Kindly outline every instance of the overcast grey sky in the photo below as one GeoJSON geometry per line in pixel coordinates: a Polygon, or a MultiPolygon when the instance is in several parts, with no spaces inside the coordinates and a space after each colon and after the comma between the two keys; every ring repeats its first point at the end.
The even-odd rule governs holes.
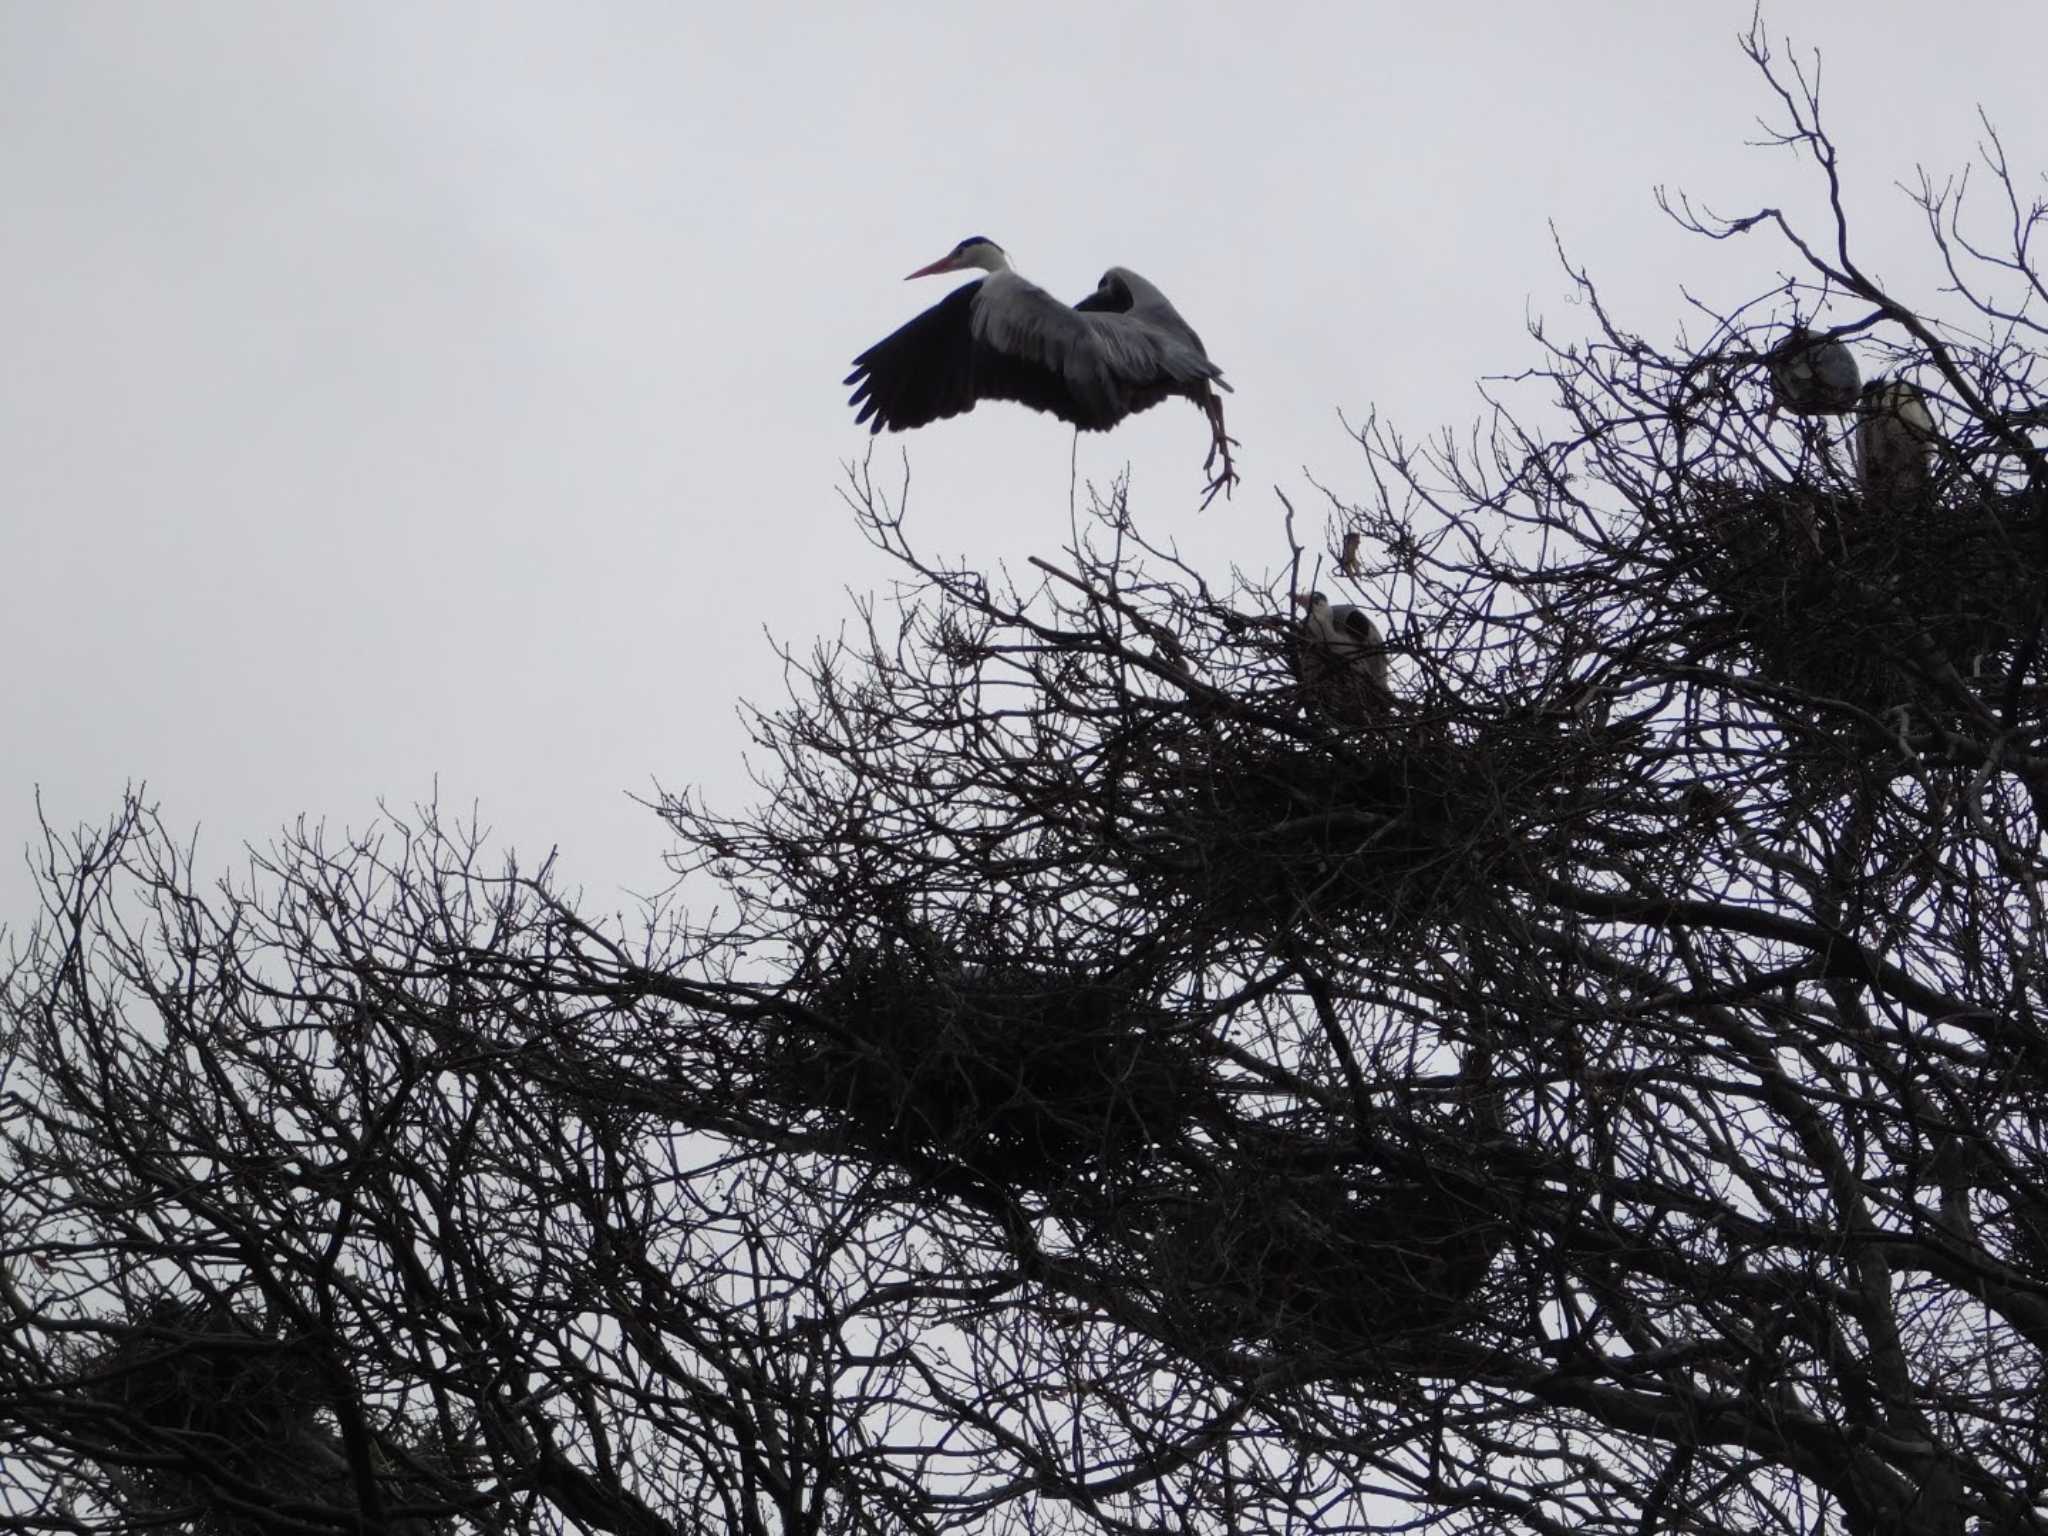
{"type": "MultiPolygon", "coordinates": [[[[1077,298],[1111,262],[1138,268],[1175,298],[1238,389],[1229,404],[1246,485],[1199,515],[1203,422],[1177,401],[1080,446],[1085,476],[1132,466],[1138,515],[1218,573],[1284,559],[1272,485],[1359,487],[1358,456],[1335,418],[1376,407],[1416,432],[1478,414],[1474,379],[1529,363],[1525,314],[1578,334],[1547,220],[1636,329],[1666,337],[1685,319],[1678,285],[1730,301],[1757,293],[1787,258],[1765,240],[1713,246],[1675,232],[1651,202],[1663,182],[1730,214],[1772,202],[1817,225],[1817,185],[1785,156],[1744,147],[1770,101],[1734,45],[1751,0],[1663,4],[897,4],[893,5],[69,3],[0,0],[0,851],[0,923],[25,917],[34,786],[60,825],[106,815],[126,781],[145,779],[173,827],[202,826],[201,865],[220,870],[302,812],[350,827],[439,791],[531,857],[552,846],[599,909],[660,885],[664,830],[628,793],[695,785],[729,809],[749,799],[735,699],[774,700],[780,671],[762,627],[802,649],[888,576],[834,494],[843,460],[864,450],[839,384],[851,356],[946,290],[899,279],[972,232],[1000,240],[1026,275],[1077,298]]],[[[1924,242],[1894,181],[1965,162],[1985,106],[2029,177],[2048,167],[2048,7],[2014,0],[1927,5],[1835,0],[1771,8],[1771,28],[1824,52],[1826,99],[1867,261],[1910,293],[1926,292],[1924,242]]],[[[1053,420],[998,406],[909,436],[913,526],[930,545],[990,562],[1055,551],[1065,534],[1071,433],[1053,420]]]]}

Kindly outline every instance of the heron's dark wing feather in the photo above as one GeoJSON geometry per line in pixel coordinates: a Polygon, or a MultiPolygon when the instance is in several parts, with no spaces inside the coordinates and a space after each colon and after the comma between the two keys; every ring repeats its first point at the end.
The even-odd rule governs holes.
{"type": "Polygon", "coordinates": [[[970,311],[982,281],[965,284],[859,355],[844,383],[856,387],[848,403],[858,407],[857,423],[870,423],[872,433],[910,428],[964,412],[974,404],[970,311]]]}

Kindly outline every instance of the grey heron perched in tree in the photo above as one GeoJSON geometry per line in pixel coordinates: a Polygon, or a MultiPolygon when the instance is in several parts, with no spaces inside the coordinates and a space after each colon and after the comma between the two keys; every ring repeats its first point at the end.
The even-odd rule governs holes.
{"type": "Polygon", "coordinates": [[[1385,638],[1370,616],[1352,604],[1332,605],[1322,592],[1313,592],[1293,600],[1306,611],[1300,626],[1300,642],[1294,667],[1318,706],[1341,718],[1361,722],[1383,717],[1391,711],[1393,700],[1385,638]]]}
{"type": "Polygon", "coordinates": [[[1230,390],[1196,334],[1157,288],[1127,268],[1111,267],[1091,295],[1069,307],[1015,272],[1001,247],[977,235],[906,278],[977,269],[987,275],[961,287],[858,356],[844,383],[855,387],[850,400],[872,432],[905,430],[965,412],[984,399],[1008,400],[1051,413],[1082,431],[1104,431],[1171,396],[1185,397],[1204,409],[1213,436],[1204,472],[1222,460],[1202,505],[1237,482],[1218,390],[1230,390]]]}
{"type": "Polygon", "coordinates": [[[1795,324],[1765,357],[1775,402],[1782,411],[1801,416],[1841,415],[1855,408],[1861,386],[1860,374],[1853,352],[1834,336],[1812,334],[1803,325],[1795,324]]]}
{"type": "Polygon", "coordinates": [[[1933,487],[1933,450],[1937,439],[1937,427],[1924,393],[1909,380],[1875,380],[1864,387],[1857,401],[1855,436],[1858,481],[1867,507],[1890,512],[1907,511],[1923,502],[1933,487]]]}

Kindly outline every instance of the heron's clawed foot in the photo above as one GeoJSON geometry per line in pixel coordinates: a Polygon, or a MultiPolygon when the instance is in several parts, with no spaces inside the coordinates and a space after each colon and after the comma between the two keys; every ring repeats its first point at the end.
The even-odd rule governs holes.
{"type": "Polygon", "coordinates": [[[1221,401],[1212,397],[1203,404],[1212,428],[1212,444],[1203,465],[1204,473],[1209,472],[1220,456],[1222,469],[1205,487],[1206,495],[1201,505],[1204,510],[1220,491],[1227,496],[1240,478],[1234,468],[1230,450],[1240,444],[1228,435],[1224,427],[1221,401]]]}
{"type": "Polygon", "coordinates": [[[1205,473],[1211,470],[1220,454],[1224,462],[1225,474],[1234,480],[1236,476],[1231,467],[1230,447],[1242,446],[1237,439],[1223,435],[1219,431],[1212,440],[1212,444],[1203,466],[1205,473]]]}
{"type": "Polygon", "coordinates": [[[1220,450],[1223,463],[1222,470],[1205,487],[1205,496],[1200,508],[1205,510],[1219,492],[1227,496],[1240,478],[1235,470],[1227,447],[1235,440],[1222,439],[1203,466],[1206,473],[1220,450]]]}

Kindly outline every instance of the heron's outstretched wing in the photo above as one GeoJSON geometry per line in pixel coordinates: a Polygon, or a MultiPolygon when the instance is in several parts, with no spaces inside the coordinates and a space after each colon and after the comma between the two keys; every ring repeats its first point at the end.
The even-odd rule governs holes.
{"type": "Polygon", "coordinates": [[[1189,330],[1134,309],[1070,307],[1009,271],[961,287],[858,357],[846,383],[857,387],[851,399],[873,431],[902,430],[964,412],[983,399],[1009,400],[1049,412],[1078,427],[1100,431],[1172,394],[1194,394],[1220,375],[1189,330]]]}
{"type": "Polygon", "coordinates": [[[1214,387],[1230,392],[1231,386],[1222,378],[1222,370],[1210,361],[1198,334],[1157,287],[1138,274],[1124,267],[1112,267],[1106,272],[1097,290],[1074,306],[1078,311],[1121,314],[1156,337],[1182,367],[1196,366],[1214,387]]]}
{"type": "Polygon", "coordinates": [[[1114,424],[1113,403],[1084,367],[1079,387],[1041,339],[1052,329],[1043,315],[1035,319],[1028,312],[1040,306],[1055,312],[1067,308],[1023,280],[1000,274],[997,297],[1009,306],[1011,319],[995,328],[1003,340],[991,339],[984,310],[989,301],[990,278],[966,284],[861,354],[844,382],[855,387],[850,403],[860,408],[856,421],[870,423],[871,431],[904,430],[963,413],[983,399],[1009,400],[1051,413],[1077,426],[1102,427],[1114,424]]]}

